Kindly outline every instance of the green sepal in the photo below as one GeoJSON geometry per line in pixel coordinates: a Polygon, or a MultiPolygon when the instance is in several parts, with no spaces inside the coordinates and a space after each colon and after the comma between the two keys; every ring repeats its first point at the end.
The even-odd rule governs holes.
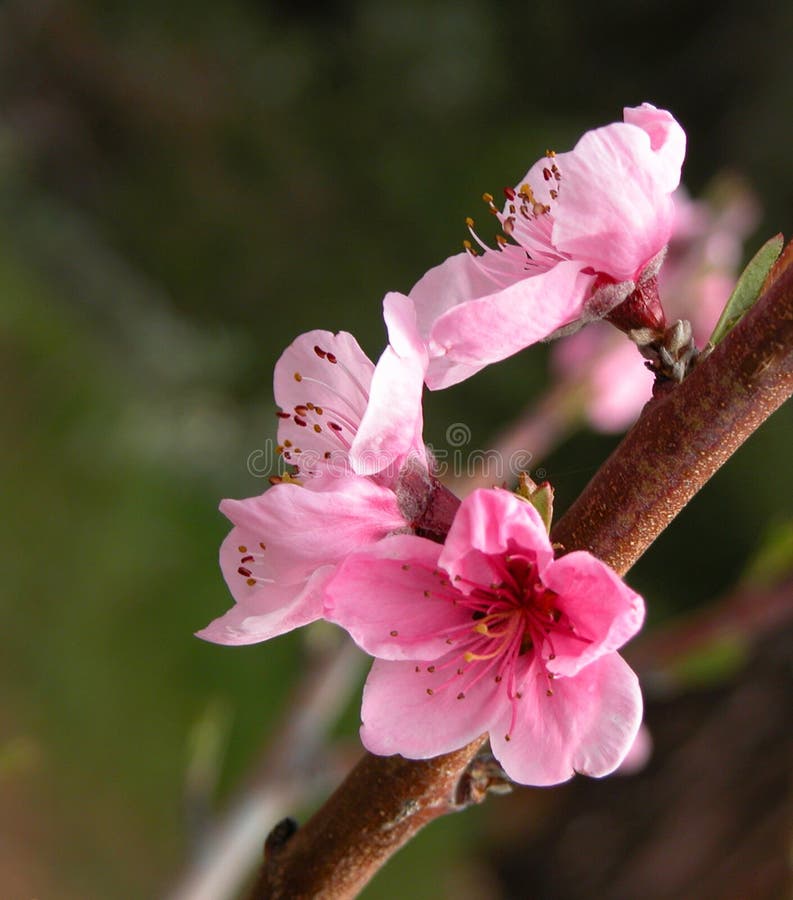
{"type": "Polygon", "coordinates": [[[538,485],[526,472],[520,472],[519,477],[519,484],[515,493],[530,503],[539,513],[548,532],[550,533],[553,514],[553,506],[554,492],[549,482],[544,482],[538,485]]]}
{"type": "Polygon", "coordinates": [[[706,347],[706,351],[712,350],[741,319],[754,304],[758,298],[764,283],[774,263],[780,255],[784,242],[782,234],[778,234],[766,242],[757,252],[739,277],[734,289],[723,310],[706,347]]]}

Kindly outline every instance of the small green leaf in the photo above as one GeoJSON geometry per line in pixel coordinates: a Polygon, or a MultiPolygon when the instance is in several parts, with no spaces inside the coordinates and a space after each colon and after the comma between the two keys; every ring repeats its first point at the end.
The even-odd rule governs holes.
{"type": "Polygon", "coordinates": [[[548,481],[538,485],[526,472],[521,472],[519,476],[519,485],[516,491],[517,495],[529,502],[539,513],[549,533],[551,528],[553,513],[553,505],[554,491],[548,481]]]}
{"type": "Polygon", "coordinates": [[[740,276],[707,344],[707,349],[713,349],[741,319],[757,300],[765,280],[774,263],[781,253],[784,241],[783,236],[778,234],[767,241],[757,252],[740,276]]]}

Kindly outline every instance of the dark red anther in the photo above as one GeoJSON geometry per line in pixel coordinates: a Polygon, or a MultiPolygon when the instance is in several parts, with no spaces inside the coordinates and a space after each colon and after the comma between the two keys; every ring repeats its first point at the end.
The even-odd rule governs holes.
{"type": "Polygon", "coordinates": [[[543,176],[545,181],[547,181],[551,180],[552,176],[552,174],[550,170],[546,167],[547,168],[543,168],[543,176]]]}
{"type": "Polygon", "coordinates": [[[307,426],[307,422],[303,419],[298,416],[299,415],[294,415],[293,418],[294,421],[298,426],[305,427],[307,426]]]}
{"type": "Polygon", "coordinates": [[[276,413],[277,417],[281,418],[282,419],[287,419],[291,418],[291,414],[287,412],[281,411],[277,411],[276,413]]]}
{"type": "Polygon", "coordinates": [[[338,432],[342,431],[342,426],[341,426],[334,422],[329,422],[329,427],[334,430],[338,432]]]}
{"type": "Polygon", "coordinates": [[[322,348],[317,345],[314,346],[314,351],[317,356],[323,359],[325,358],[327,354],[326,353],[322,348]]]}
{"type": "Polygon", "coordinates": [[[242,557],[240,561],[242,563],[253,562],[255,558],[253,555],[248,555],[243,557],[242,557]]]}
{"type": "Polygon", "coordinates": [[[300,416],[306,416],[308,412],[308,407],[304,405],[299,405],[294,407],[294,412],[300,416]]]}
{"type": "Polygon", "coordinates": [[[329,352],[327,352],[325,356],[326,356],[327,361],[333,364],[337,364],[337,359],[335,355],[329,352]]]}
{"type": "Polygon", "coordinates": [[[252,573],[250,570],[242,566],[241,565],[238,569],[238,573],[243,576],[246,577],[251,577],[252,573]]]}
{"type": "Polygon", "coordinates": [[[512,201],[516,198],[516,193],[514,189],[510,187],[504,187],[504,194],[508,200],[512,201]]]}

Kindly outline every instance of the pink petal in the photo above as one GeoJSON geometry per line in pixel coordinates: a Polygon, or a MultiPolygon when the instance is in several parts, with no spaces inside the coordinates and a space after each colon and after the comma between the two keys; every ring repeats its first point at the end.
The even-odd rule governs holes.
{"type": "Polygon", "coordinates": [[[453,581],[459,576],[462,580],[455,585],[465,592],[471,589],[469,583],[487,585],[499,579],[490,557],[502,557],[505,552],[521,551],[534,558],[541,574],[553,557],[553,552],[546,529],[539,514],[531,504],[507,490],[478,489],[464,499],[456,514],[439,559],[439,565],[448,572],[453,581]]]}
{"type": "Polygon", "coordinates": [[[363,692],[361,741],[370,752],[382,755],[400,754],[411,759],[429,758],[460,748],[488,730],[492,721],[500,714],[503,703],[491,678],[482,679],[459,699],[461,676],[456,675],[457,655],[437,660],[433,674],[427,671],[426,666],[412,662],[375,660],[363,692]]]}
{"type": "Polygon", "coordinates": [[[668,165],[653,152],[648,134],[636,125],[614,123],[584,134],[572,152],[558,155],[557,159],[561,174],[560,200],[554,211],[553,242],[559,250],[574,257],[579,264],[608,275],[617,282],[637,281],[644,267],[666,246],[671,233],[673,218],[673,205],[670,195],[668,165]]]}
{"type": "Polygon", "coordinates": [[[427,353],[425,343],[418,330],[418,316],[414,300],[396,292],[390,292],[383,300],[383,313],[388,332],[389,342],[399,357],[405,359],[415,358],[421,362],[426,363],[427,353]]]}
{"type": "Polygon", "coordinates": [[[523,696],[519,703],[516,722],[511,729],[511,710],[504,713],[490,732],[492,751],[509,776],[518,783],[541,786],[565,782],[577,772],[592,776],[603,776],[615,770],[630,749],[640,725],[642,713],[642,700],[637,677],[618,654],[610,654],[594,662],[573,678],[559,678],[552,681],[553,696],[547,696],[548,682],[536,668],[522,690],[523,696]],[[510,730],[510,741],[504,740],[510,730]]]}
{"type": "Polygon", "coordinates": [[[409,535],[394,535],[363,551],[349,556],[339,567],[326,589],[325,617],[346,629],[358,645],[371,655],[390,660],[433,660],[450,651],[448,640],[458,625],[470,625],[470,612],[458,609],[445,596],[452,592],[440,584],[442,574],[434,575],[441,546],[427,539],[409,535]]]}
{"type": "Polygon", "coordinates": [[[448,258],[441,264],[429,270],[416,284],[412,289],[409,296],[415,305],[418,331],[425,341],[429,339],[433,324],[438,318],[450,309],[461,303],[491,294],[494,289],[493,281],[483,272],[469,253],[463,252],[448,258]]]}
{"type": "Polygon", "coordinates": [[[635,125],[643,129],[650,136],[651,148],[661,163],[658,178],[662,188],[670,193],[676,189],[680,182],[680,176],[686,150],[686,136],[681,126],[667,110],[658,109],[647,102],[638,107],[624,109],[623,114],[625,123],[635,125]]]}
{"type": "Polygon", "coordinates": [[[415,304],[417,329],[422,339],[428,343],[430,354],[425,384],[432,390],[439,390],[463,381],[483,368],[482,364],[477,361],[466,363],[447,357],[444,348],[435,345],[431,338],[434,322],[445,313],[458,305],[493,293],[496,285],[481,269],[469,253],[465,252],[451,257],[425,274],[410,292],[410,298],[415,304]]]}
{"type": "MultiPolygon", "coordinates": [[[[274,372],[274,391],[276,402],[291,417],[279,419],[278,438],[281,445],[289,441],[304,452],[313,450],[320,458],[325,451],[338,453],[347,449],[330,426],[330,422],[342,427],[342,433],[349,444],[366,410],[374,367],[353,336],[345,332],[335,334],[321,329],[301,334],[284,352],[276,364],[274,372]],[[321,408],[322,414],[296,414],[295,407],[304,407],[309,403],[321,408]],[[322,429],[318,434],[314,429],[315,423],[322,429]],[[326,354],[319,356],[315,348],[326,354]]],[[[300,462],[294,455],[290,462],[300,462]]]]}
{"type": "Polygon", "coordinates": [[[576,551],[550,563],[542,576],[544,584],[559,595],[557,605],[575,627],[575,635],[566,635],[563,629],[553,631],[553,650],[556,657],[547,664],[549,670],[560,675],[573,676],[601,656],[611,654],[637,633],[644,620],[644,604],[642,598],[635,592],[608,566],[586,551],[576,551]]]}
{"type": "MultiPolygon", "coordinates": [[[[223,500],[220,510],[236,525],[253,538],[250,543],[258,547],[260,542],[266,545],[264,564],[282,581],[294,582],[307,577],[319,566],[337,562],[348,554],[406,526],[393,492],[362,477],[338,478],[336,490],[316,491],[290,483],[275,485],[260,496],[243,500],[223,500]]],[[[225,576],[229,582],[234,578],[235,566],[230,573],[221,558],[225,576]]]]}
{"type": "MultiPolygon", "coordinates": [[[[579,263],[564,261],[545,272],[526,277],[498,291],[493,284],[489,295],[462,303],[450,309],[435,322],[430,336],[430,355],[442,358],[445,367],[463,363],[463,372],[470,374],[492,363],[506,358],[526,347],[548,337],[557,329],[580,317],[594,277],[582,273],[579,263]]],[[[428,385],[432,388],[439,386],[438,369],[442,368],[440,362],[428,374],[428,385]]],[[[445,386],[450,383],[448,375],[442,382],[445,386]]]]}
{"type": "Polygon", "coordinates": [[[423,419],[421,402],[427,361],[426,349],[417,332],[415,310],[409,298],[396,294],[389,294],[384,301],[384,312],[391,342],[378,361],[371,383],[369,403],[350,450],[350,459],[353,469],[359,474],[371,475],[388,470],[387,474],[395,479],[405,458],[411,455],[426,467],[426,454],[422,438],[423,419]]]}
{"type": "Polygon", "coordinates": [[[430,390],[441,390],[459,383],[467,379],[481,370],[484,366],[456,362],[444,356],[430,358],[425,379],[425,383],[430,390]]]}
{"type": "Polygon", "coordinates": [[[252,589],[249,597],[240,600],[229,610],[200,631],[195,635],[210,642],[227,645],[247,645],[270,639],[317,620],[322,616],[323,585],[334,570],[331,566],[318,569],[306,582],[286,586],[271,584],[252,589]]]}

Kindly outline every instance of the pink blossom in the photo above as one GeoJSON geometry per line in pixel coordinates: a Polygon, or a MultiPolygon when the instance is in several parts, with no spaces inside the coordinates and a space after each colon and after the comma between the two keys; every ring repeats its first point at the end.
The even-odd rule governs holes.
{"type": "Polygon", "coordinates": [[[220,509],[235,525],[221,547],[220,564],[236,605],[198,634],[207,640],[227,644],[246,644],[265,640],[322,617],[322,588],[338,562],[351,552],[398,531],[410,530],[414,516],[421,512],[421,498],[415,494],[429,483],[426,451],[421,440],[422,417],[421,400],[426,356],[404,327],[413,310],[402,297],[387,302],[385,311],[391,342],[375,367],[350,334],[313,331],[299,336],[276,363],[274,382],[275,398],[280,407],[278,436],[283,457],[296,467],[297,480],[285,480],[255,498],[222,501],[220,509]]]}
{"type": "Polygon", "coordinates": [[[477,490],[462,502],[444,546],[414,535],[395,535],[346,558],[326,587],[326,617],[347,629],[357,643],[376,659],[364,689],[361,737],[368,750],[383,755],[398,753],[409,758],[428,758],[457,748],[488,731],[493,752],[513,781],[539,785],[558,783],[578,772],[598,776],[614,771],[629,750],[640,725],[642,706],[638,680],[616,650],[640,629],[644,603],[610,568],[586,552],[573,552],[557,560],[539,514],[529,503],[504,490],[477,490]]]}
{"type": "Polygon", "coordinates": [[[484,197],[503,230],[495,250],[482,243],[469,220],[469,228],[478,248],[468,242],[468,251],[450,258],[426,274],[409,293],[416,306],[418,326],[430,354],[427,385],[434,390],[455,384],[485,367],[576,323],[603,316],[656,274],[671,233],[674,213],[671,196],[678,184],[685,150],[685,133],[669,112],[645,104],[624,110],[624,120],[586,133],[571,152],[547,155],[532,166],[515,189],[506,189],[507,203],[500,211],[489,194],[484,197]]]}

